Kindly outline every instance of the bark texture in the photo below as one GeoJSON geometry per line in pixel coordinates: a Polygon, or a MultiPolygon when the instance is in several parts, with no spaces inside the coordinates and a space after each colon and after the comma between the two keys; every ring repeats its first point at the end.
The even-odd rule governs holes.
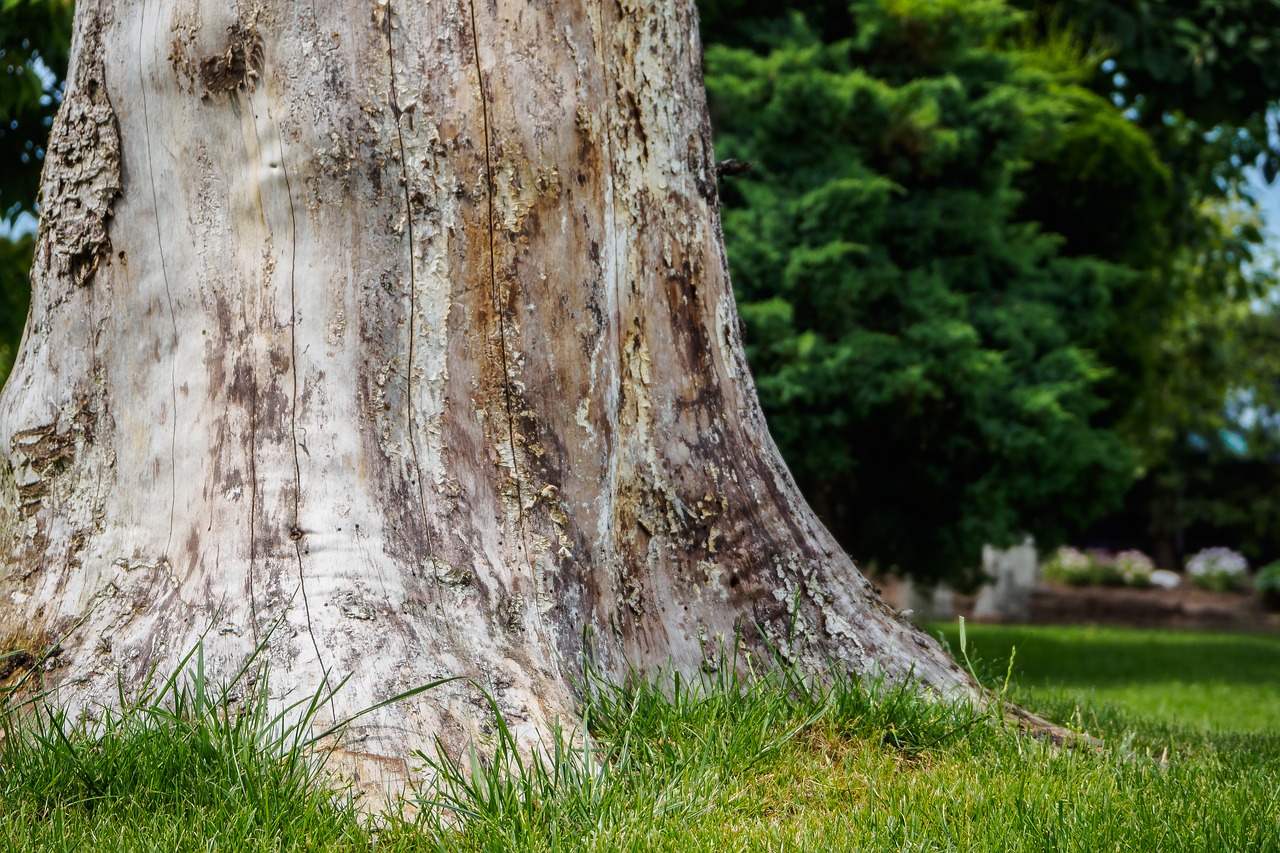
{"type": "MultiPolygon", "coordinates": [[[[340,717],[427,680],[463,673],[490,687],[510,721],[531,731],[574,706],[566,675],[579,664],[585,627],[606,671],[670,665],[695,672],[722,642],[764,647],[756,626],[777,649],[964,693],[974,688],[936,644],[886,607],[804,504],[767,433],[744,358],[718,223],[716,185],[693,0],[456,0],[307,3],[194,0],[79,0],[71,80],[46,161],[33,307],[18,363],[0,402],[0,528],[8,538],[0,571],[0,648],[55,649],[43,666],[68,703],[87,712],[204,640],[209,668],[229,674],[265,636],[274,690],[283,700],[314,689],[324,671],[353,679],[324,714],[340,717]]],[[[363,781],[404,778],[414,749],[465,735],[484,703],[460,682],[360,721],[346,741],[363,781]]]]}

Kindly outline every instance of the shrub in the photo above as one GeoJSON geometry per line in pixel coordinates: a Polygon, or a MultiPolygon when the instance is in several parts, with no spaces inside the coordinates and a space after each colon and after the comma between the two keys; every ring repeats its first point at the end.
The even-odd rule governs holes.
{"type": "Polygon", "coordinates": [[[1092,576],[1095,559],[1090,555],[1069,546],[1063,546],[1053,553],[1043,564],[1044,579],[1072,586],[1086,586],[1093,582],[1092,576]]]}
{"type": "Polygon", "coordinates": [[[1236,591],[1244,587],[1248,568],[1247,560],[1240,553],[1228,548],[1209,548],[1196,553],[1186,564],[1186,570],[1191,582],[1199,588],[1219,592],[1236,591]]]}
{"type": "Polygon", "coordinates": [[[1125,586],[1139,588],[1146,588],[1151,586],[1151,575],[1155,568],[1153,560],[1144,553],[1137,550],[1127,550],[1121,552],[1114,557],[1112,565],[1119,573],[1125,586]]]}
{"type": "Polygon", "coordinates": [[[1089,573],[1089,584],[1096,586],[1114,587],[1125,585],[1125,580],[1121,570],[1116,564],[1114,555],[1104,549],[1090,549],[1086,552],[1091,561],[1091,567],[1089,573]]]}
{"type": "Polygon", "coordinates": [[[1280,561],[1276,561],[1259,570],[1254,579],[1254,587],[1262,598],[1265,605],[1272,609],[1280,610],[1280,561]]]}
{"type": "Polygon", "coordinates": [[[1138,588],[1150,587],[1154,563],[1145,553],[1135,550],[1127,550],[1114,555],[1103,549],[1091,549],[1087,552],[1066,546],[1053,553],[1043,564],[1044,578],[1071,586],[1128,586],[1138,588]]]}

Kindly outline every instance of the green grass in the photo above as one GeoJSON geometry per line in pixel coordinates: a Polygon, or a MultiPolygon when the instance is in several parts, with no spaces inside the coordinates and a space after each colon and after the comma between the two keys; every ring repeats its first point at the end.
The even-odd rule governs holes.
{"type": "Polygon", "coordinates": [[[595,682],[585,709],[591,741],[562,731],[540,757],[521,757],[501,719],[480,754],[422,756],[437,772],[436,784],[418,792],[416,807],[373,823],[359,815],[348,797],[328,793],[300,732],[248,700],[228,715],[224,694],[196,679],[160,692],[95,733],[9,710],[0,747],[0,836],[12,850],[661,850],[725,852],[741,850],[1280,850],[1280,735],[1276,638],[1082,629],[1015,629],[969,626],[967,650],[1002,681],[1009,646],[1018,645],[1011,693],[1032,707],[1104,737],[1108,750],[1057,749],[1011,731],[987,715],[922,701],[903,691],[841,679],[828,690],[805,687],[778,673],[747,682],[722,672],[699,684],[668,680],[661,690],[639,679],[621,687],[595,682]],[[1222,707],[1205,707],[1194,693],[1204,683],[1226,692],[1222,707]]]}
{"type": "MultiPolygon", "coordinates": [[[[1280,635],[1214,633],[1071,626],[1036,627],[967,625],[970,654],[997,665],[993,675],[1005,676],[1005,662],[1014,655],[1014,699],[1030,706],[1077,704],[1083,708],[1113,705],[1147,721],[1193,730],[1245,733],[1280,733],[1280,635]]],[[[958,628],[953,624],[934,627],[958,651],[958,628]]]]}
{"type": "Polygon", "coordinates": [[[44,701],[8,702],[0,719],[0,837],[10,850],[52,851],[93,850],[256,850],[365,847],[366,832],[348,805],[318,784],[317,766],[303,758],[310,735],[308,726],[321,695],[291,709],[294,722],[266,713],[265,681],[240,702],[227,690],[213,690],[203,682],[201,659],[197,652],[190,680],[169,679],[123,713],[102,711],[97,722],[73,725],[44,701]]]}

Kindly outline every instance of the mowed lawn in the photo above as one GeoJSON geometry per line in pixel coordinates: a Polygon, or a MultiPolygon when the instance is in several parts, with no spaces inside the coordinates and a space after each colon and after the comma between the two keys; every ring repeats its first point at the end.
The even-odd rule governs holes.
{"type": "MultiPolygon", "coordinates": [[[[278,733],[261,707],[227,714],[222,693],[197,686],[181,691],[177,713],[162,701],[113,722],[108,738],[30,725],[31,715],[0,714],[0,849],[23,851],[284,851],[815,851],[1280,851],[1280,637],[1106,629],[968,626],[964,651],[990,687],[1003,691],[1012,648],[1017,648],[1006,696],[1100,739],[1060,749],[1016,731],[991,714],[922,700],[910,692],[844,680],[829,688],[802,687],[785,671],[746,684],[724,666],[702,683],[596,685],[584,713],[593,736],[587,746],[571,733],[551,742],[541,760],[516,752],[499,718],[482,757],[423,756],[437,771],[437,785],[418,790],[411,808],[374,821],[321,786],[312,761],[278,733]]],[[[935,626],[959,655],[957,625],[935,626]]]]}
{"type": "MultiPolygon", "coordinates": [[[[967,624],[968,653],[989,682],[1003,682],[1009,659],[1013,658],[1012,692],[1021,703],[1058,709],[1076,703],[1083,709],[1108,705],[1149,723],[1163,723],[1178,729],[1239,733],[1280,733],[1280,634],[1240,634],[1082,626],[998,626],[967,624]]],[[[959,655],[959,623],[931,626],[930,632],[942,635],[955,653],[959,655]]]]}

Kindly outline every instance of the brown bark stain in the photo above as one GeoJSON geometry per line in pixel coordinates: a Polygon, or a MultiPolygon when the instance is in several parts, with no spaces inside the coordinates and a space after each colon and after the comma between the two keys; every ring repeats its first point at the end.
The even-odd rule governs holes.
{"type": "MultiPolygon", "coordinates": [[[[64,662],[60,658],[64,651],[59,642],[59,634],[27,625],[25,625],[0,636],[0,690],[7,694],[11,691],[18,690],[29,695],[38,695],[44,686],[44,676],[46,672],[54,673],[64,662]]],[[[0,739],[4,733],[0,730],[0,739]]]]}
{"type": "Polygon", "coordinates": [[[200,81],[208,95],[219,95],[238,90],[252,91],[256,86],[265,66],[265,48],[263,40],[256,27],[238,22],[228,27],[225,47],[220,52],[202,57],[199,63],[199,73],[200,81]]]}

